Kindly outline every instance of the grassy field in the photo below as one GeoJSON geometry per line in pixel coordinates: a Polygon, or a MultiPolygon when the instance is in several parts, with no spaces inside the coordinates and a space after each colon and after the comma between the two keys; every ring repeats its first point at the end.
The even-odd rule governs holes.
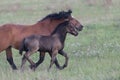
{"type": "MultiPolygon", "coordinates": [[[[65,51],[68,52],[69,58],[69,63],[68,67],[63,70],[57,70],[54,65],[49,73],[47,70],[50,62],[50,58],[46,53],[46,57],[44,62],[39,66],[35,72],[31,71],[28,67],[28,62],[25,66],[25,71],[21,72],[20,68],[21,60],[22,56],[19,55],[17,50],[13,50],[13,54],[14,60],[19,70],[15,71],[13,71],[6,60],[6,56],[4,51],[0,55],[0,80],[120,80],[120,8],[120,0],[67,0],[55,0],[57,1],[51,0],[13,0],[15,1],[7,0],[0,0],[0,24],[2,25],[7,23],[26,24],[34,24],[48,14],[53,12],[57,12],[61,10],[65,10],[69,9],[69,8],[73,10],[73,15],[84,25],[84,29],[80,32],[78,37],[76,37],[69,35],[68,34],[65,47],[65,51]],[[107,2],[107,1],[111,1],[112,2],[107,2]]],[[[59,55],[57,56],[61,64],[62,65],[64,61],[64,58],[59,55]]],[[[38,54],[35,54],[35,55],[31,57],[34,61],[38,61],[38,54]]]]}

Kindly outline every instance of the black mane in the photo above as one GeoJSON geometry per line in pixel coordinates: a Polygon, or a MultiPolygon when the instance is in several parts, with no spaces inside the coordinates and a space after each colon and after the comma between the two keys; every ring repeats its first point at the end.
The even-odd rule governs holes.
{"type": "Polygon", "coordinates": [[[42,21],[49,18],[52,19],[56,19],[57,20],[61,19],[65,19],[69,17],[71,15],[72,11],[70,10],[66,11],[68,12],[62,11],[61,11],[58,13],[53,13],[48,15],[41,20],[42,21]]]}
{"type": "Polygon", "coordinates": [[[61,23],[60,23],[51,34],[52,35],[56,33],[56,32],[60,32],[61,34],[61,30],[62,31],[66,28],[69,23],[69,21],[65,21],[61,23]]]}

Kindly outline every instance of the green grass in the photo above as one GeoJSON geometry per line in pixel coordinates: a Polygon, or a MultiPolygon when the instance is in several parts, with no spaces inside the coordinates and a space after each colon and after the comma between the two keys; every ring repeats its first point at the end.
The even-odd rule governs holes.
{"type": "MultiPolygon", "coordinates": [[[[55,66],[54,65],[50,71],[51,72],[47,72],[47,69],[50,63],[50,58],[48,54],[46,54],[46,57],[44,62],[37,68],[35,72],[31,71],[28,66],[29,64],[28,62],[25,66],[25,70],[23,73],[20,69],[21,61],[22,56],[19,55],[17,50],[13,49],[13,54],[14,60],[19,70],[15,71],[12,70],[6,59],[6,56],[4,50],[0,55],[0,80],[53,80],[120,80],[120,11],[119,6],[120,0],[112,0],[112,5],[109,5],[105,4],[104,0],[90,0],[94,2],[90,6],[88,0],[55,0],[57,1],[51,0],[28,0],[30,1],[24,0],[17,0],[13,1],[9,0],[1,0],[0,5],[0,23],[1,25],[6,23],[27,24],[34,24],[48,14],[54,12],[67,9],[70,8],[73,10],[73,14],[84,26],[84,30],[78,33],[80,34],[76,37],[69,35],[67,37],[65,48],[64,50],[68,53],[69,57],[69,63],[68,67],[63,70],[57,70],[55,66]]],[[[62,56],[58,55],[57,56],[61,65],[64,63],[64,59],[62,56]]],[[[34,61],[38,61],[38,52],[31,57],[34,61]]]]}

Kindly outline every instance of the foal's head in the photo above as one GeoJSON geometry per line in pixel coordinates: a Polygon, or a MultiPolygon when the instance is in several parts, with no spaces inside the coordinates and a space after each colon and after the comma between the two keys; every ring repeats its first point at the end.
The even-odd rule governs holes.
{"type": "Polygon", "coordinates": [[[64,23],[60,23],[52,33],[51,35],[58,33],[63,35],[64,36],[67,34],[65,33],[69,33],[75,36],[79,35],[78,34],[78,30],[75,28],[73,24],[71,24],[71,22],[69,20],[67,21],[62,22],[64,23]]]}

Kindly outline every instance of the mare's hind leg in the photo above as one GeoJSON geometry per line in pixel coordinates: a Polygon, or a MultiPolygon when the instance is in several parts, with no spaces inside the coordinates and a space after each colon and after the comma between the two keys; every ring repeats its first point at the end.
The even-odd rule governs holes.
{"type": "Polygon", "coordinates": [[[17,68],[15,64],[14,63],[12,55],[11,47],[8,47],[6,50],[6,55],[8,63],[10,64],[13,70],[17,70],[17,68]]]}
{"type": "Polygon", "coordinates": [[[62,50],[58,52],[60,53],[58,54],[60,54],[65,57],[65,62],[61,69],[65,69],[63,68],[67,67],[68,63],[69,56],[68,58],[67,53],[62,50]]]}
{"type": "Polygon", "coordinates": [[[30,65],[30,67],[31,69],[36,68],[44,61],[45,56],[45,52],[40,52],[39,57],[38,63],[37,61],[35,64],[36,65],[30,65]]]}

